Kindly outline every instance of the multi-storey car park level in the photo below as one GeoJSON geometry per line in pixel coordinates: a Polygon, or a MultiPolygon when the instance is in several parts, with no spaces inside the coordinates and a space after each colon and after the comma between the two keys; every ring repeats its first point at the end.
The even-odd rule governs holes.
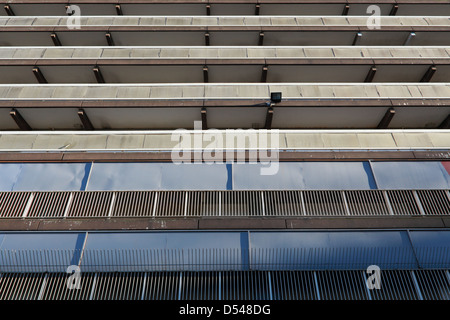
{"type": "Polygon", "coordinates": [[[392,0],[206,0],[80,0],[76,1],[0,0],[0,300],[104,299],[131,300],[330,300],[335,299],[450,300],[450,1],[392,0]],[[381,286],[374,289],[369,286],[368,266],[380,268],[381,286]],[[79,287],[69,287],[68,280],[74,270],[81,271],[79,287]],[[180,148],[188,155],[179,164],[180,148]]]}

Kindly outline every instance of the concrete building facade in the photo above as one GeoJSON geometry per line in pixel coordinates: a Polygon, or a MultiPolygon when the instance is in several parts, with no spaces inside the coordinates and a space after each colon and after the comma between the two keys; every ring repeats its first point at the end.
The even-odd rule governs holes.
{"type": "Polygon", "coordinates": [[[450,300],[450,1],[392,0],[207,0],[123,0],[79,1],[0,0],[0,157],[0,300],[103,300],[450,300]]]}

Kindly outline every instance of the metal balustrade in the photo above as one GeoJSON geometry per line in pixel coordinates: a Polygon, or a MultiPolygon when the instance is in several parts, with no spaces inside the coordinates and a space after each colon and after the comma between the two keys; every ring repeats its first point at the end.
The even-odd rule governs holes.
{"type": "Polygon", "coordinates": [[[328,247],[282,248],[261,248],[239,249],[235,248],[183,249],[55,249],[0,249],[0,272],[63,272],[71,265],[78,265],[86,272],[126,272],[149,271],[235,271],[258,270],[262,271],[319,270],[364,270],[370,265],[374,264],[384,269],[435,269],[450,268],[450,247],[418,247],[413,249],[409,247],[344,247],[340,248],[328,247]]]}
{"type": "Polygon", "coordinates": [[[71,203],[67,203],[67,210],[68,214],[67,217],[107,217],[110,209],[113,204],[113,197],[115,193],[111,192],[73,192],[73,199],[71,203]]]}
{"type": "Polygon", "coordinates": [[[0,216],[4,218],[22,218],[27,209],[27,204],[31,196],[31,193],[25,192],[0,192],[0,212],[1,212],[0,216]]]}
{"type": "MultiPolygon", "coordinates": [[[[92,300],[139,300],[141,297],[143,284],[145,280],[143,273],[131,273],[125,276],[121,273],[100,273],[96,278],[96,285],[94,290],[92,290],[92,300]]],[[[169,289],[174,284],[169,282],[164,288],[169,289]]]]}
{"type": "Polygon", "coordinates": [[[71,193],[61,193],[36,193],[33,198],[31,204],[30,208],[27,214],[27,217],[32,218],[36,217],[49,218],[62,218],[64,215],[65,209],[67,206],[68,201],[71,196],[71,193]]]}
{"type": "Polygon", "coordinates": [[[426,213],[430,212],[434,212],[436,214],[449,214],[450,210],[450,196],[449,191],[443,190],[418,190],[417,193],[420,202],[423,208],[426,213]]]}
{"type": "Polygon", "coordinates": [[[414,191],[406,191],[402,190],[396,191],[390,190],[386,192],[393,211],[393,215],[420,215],[418,204],[416,200],[417,200],[414,196],[414,191]]]}
{"type": "Polygon", "coordinates": [[[373,190],[369,192],[365,191],[360,191],[344,192],[349,210],[350,214],[355,216],[360,215],[364,213],[367,215],[390,215],[389,208],[387,202],[391,200],[389,200],[384,198],[383,193],[385,191],[377,190],[373,190]]]}
{"type": "Polygon", "coordinates": [[[129,272],[109,273],[105,272],[81,273],[79,289],[69,289],[68,285],[70,274],[66,273],[0,273],[0,300],[348,300],[450,300],[450,278],[448,270],[440,270],[382,270],[380,274],[380,289],[368,289],[366,285],[367,273],[361,270],[335,271],[270,271],[186,272],[129,272]]]}
{"type": "Polygon", "coordinates": [[[415,270],[414,273],[417,280],[417,284],[421,292],[424,299],[429,300],[436,300],[441,299],[450,300],[450,272],[443,272],[439,270],[415,270]]]}
{"type": "MultiPolygon", "coordinates": [[[[80,282],[79,289],[70,289],[67,285],[67,281],[70,274],[64,273],[48,273],[47,276],[45,288],[42,295],[42,300],[87,300],[91,298],[92,290],[95,286],[96,279],[95,274],[91,273],[83,273],[82,277],[80,277],[80,282]]],[[[18,273],[8,274],[9,278],[17,277],[18,273]]],[[[131,273],[127,278],[128,279],[133,278],[131,273]]],[[[121,289],[121,286],[116,284],[116,287],[121,289]]]]}
{"type": "Polygon", "coordinates": [[[318,216],[328,215],[331,216],[339,216],[347,214],[346,210],[346,206],[344,200],[340,191],[308,191],[304,193],[306,212],[307,215],[318,216]]]}
{"type": "Polygon", "coordinates": [[[262,193],[264,201],[265,214],[269,215],[280,216],[289,216],[304,215],[305,213],[303,194],[301,191],[286,191],[282,192],[274,191],[266,191],[262,193]]]}
{"type": "Polygon", "coordinates": [[[318,299],[318,289],[314,277],[315,273],[311,271],[299,271],[295,272],[285,271],[279,271],[275,272],[270,272],[270,286],[272,290],[274,300],[314,300],[318,299]]]}
{"type": "Polygon", "coordinates": [[[222,209],[221,205],[222,201],[222,193],[218,191],[188,191],[187,201],[186,216],[222,216],[222,209]]]}
{"type": "Polygon", "coordinates": [[[4,274],[1,274],[0,283],[0,300],[36,300],[39,298],[39,294],[43,285],[46,274],[40,273],[8,273],[4,274]]]}
{"type": "Polygon", "coordinates": [[[152,192],[117,192],[116,195],[115,204],[113,208],[111,216],[116,217],[146,217],[153,216],[155,205],[156,193],[152,192]]]}
{"type": "Polygon", "coordinates": [[[365,287],[365,278],[359,274],[361,272],[350,270],[337,272],[321,271],[316,272],[320,292],[322,293],[321,297],[325,300],[367,300],[367,291],[365,287]]]}
{"type": "Polygon", "coordinates": [[[400,270],[397,270],[389,272],[384,272],[383,274],[382,283],[380,283],[380,290],[372,290],[371,294],[373,300],[419,300],[420,298],[418,291],[416,287],[414,278],[412,272],[414,271],[400,270]]]}
{"type": "Polygon", "coordinates": [[[195,300],[404,300],[450,300],[450,247],[390,247],[352,247],[338,248],[318,247],[314,248],[280,248],[220,249],[112,249],[30,250],[0,250],[0,300],[195,300]],[[366,272],[369,265],[377,265],[380,269],[380,289],[369,289],[366,285],[371,274],[366,272]],[[79,289],[69,286],[77,284],[68,266],[79,266],[79,289]]]}
{"type": "Polygon", "coordinates": [[[186,192],[178,191],[171,191],[167,192],[162,192],[158,193],[158,196],[155,207],[155,216],[162,217],[179,217],[184,216],[186,197],[186,192]]]}
{"type": "Polygon", "coordinates": [[[97,191],[53,192],[0,192],[0,219],[5,218],[37,219],[44,218],[106,218],[155,217],[252,217],[256,216],[281,217],[322,216],[382,216],[450,215],[450,190],[348,190],[344,191],[328,190],[288,190],[286,191],[97,191]]]}

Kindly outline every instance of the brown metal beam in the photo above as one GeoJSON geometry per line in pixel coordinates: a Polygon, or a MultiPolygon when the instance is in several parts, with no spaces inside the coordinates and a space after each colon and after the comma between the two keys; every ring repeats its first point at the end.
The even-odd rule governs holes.
{"type": "MultiPolygon", "coordinates": [[[[89,162],[93,161],[110,162],[134,162],[138,161],[155,162],[171,162],[171,152],[117,152],[113,151],[109,152],[76,152],[61,150],[61,152],[4,152],[0,152],[0,163],[27,162],[89,162]]],[[[372,160],[377,161],[398,160],[411,161],[424,160],[428,161],[445,160],[450,157],[450,150],[435,150],[413,151],[409,150],[401,151],[342,151],[337,150],[333,151],[280,151],[279,156],[279,161],[302,161],[306,160],[311,161],[363,161],[372,160]]],[[[246,151],[245,160],[249,160],[249,155],[246,151]]],[[[224,155],[223,161],[227,160],[224,155]]]]}
{"type": "Polygon", "coordinates": [[[270,106],[267,110],[265,124],[264,129],[271,129],[272,126],[273,114],[274,111],[272,106],[270,106]]]}
{"type": "Polygon", "coordinates": [[[263,46],[264,40],[264,32],[260,32],[259,35],[258,46],[263,46]]]}
{"type": "Polygon", "coordinates": [[[391,16],[395,16],[397,12],[399,7],[398,4],[394,4],[392,7],[392,8],[389,14],[391,16]]]}
{"type": "Polygon", "coordinates": [[[33,73],[39,83],[42,84],[48,83],[42,72],[39,68],[40,67],[34,67],[32,70],[33,73]]]}
{"type": "MultiPolygon", "coordinates": [[[[252,0],[253,1],[245,0],[215,0],[211,1],[201,0],[145,0],[147,1],[139,0],[129,0],[125,1],[113,0],[82,0],[78,1],[58,0],[45,1],[45,2],[52,3],[56,3],[66,5],[68,2],[94,4],[107,4],[128,3],[132,4],[139,3],[171,4],[194,4],[217,3],[235,3],[239,4],[258,3],[273,3],[278,2],[282,4],[313,4],[336,3],[338,4],[355,3],[361,4],[374,3],[384,4],[383,3],[391,4],[395,3],[400,4],[447,4],[446,0],[376,0],[372,1],[366,0],[285,0],[281,1],[265,0],[260,1],[252,0]]],[[[26,4],[31,3],[39,3],[44,2],[41,0],[3,0],[2,3],[13,3],[13,2],[26,4]]]]}
{"type": "Polygon", "coordinates": [[[100,68],[97,66],[93,68],[93,71],[95,76],[98,83],[105,83],[105,81],[101,72],[100,68]]]}
{"type": "Polygon", "coordinates": [[[209,78],[208,67],[206,66],[204,66],[202,70],[203,70],[203,79],[204,83],[208,83],[209,82],[209,78]]]}
{"type": "Polygon", "coordinates": [[[9,5],[5,5],[4,8],[8,16],[15,16],[15,14],[11,7],[9,5]]]}
{"type": "Polygon", "coordinates": [[[109,47],[110,46],[115,46],[114,40],[113,39],[111,33],[106,33],[105,36],[109,47]]]}
{"type": "Polygon", "coordinates": [[[374,66],[372,66],[369,71],[364,81],[365,82],[372,82],[377,70],[378,69],[374,66]]]}
{"type": "Polygon", "coordinates": [[[348,14],[350,7],[348,4],[346,4],[343,10],[342,15],[347,16],[345,15],[349,15],[348,14]]]}
{"type": "Polygon", "coordinates": [[[205,33],[205,46],[209,46],[210,44],[210,35],[209,33],[205,33]]]}
{"type": "Polygon", "coordinates": [[[441,129],[450,129],[450,113],[439,126],[438,128],[441,129]]]}
{"type": "Polygon", "coordinates": [[[117,15],[121,15],[119,16],[123,15],[123,12],[120,4],[116,5],[115,6],[115,7],[117,15]]]}
{"type": "Polygon", "coordinates": [[[201,111],[202,130],[206,130],[208,129],[207,122],[207,113],[206,108],[202,108],[201,111]]]}
{"type": "Polygon", "coordinates": [[[436,66],[430,66],[429,68],[424,75],[420,81],[421,82],[430,82],[433,76],[437,70],[436,66]]]}
{"type": "Polygon", "coordinates": [[[12,109],[10,112],[10,115],[16,123],[21,130],[28,130],[26,131],[32,130],[31,126],[30,126],[16,109],[12,109]]]}
{"type": "Polygon", "coordinates": [[[411,41],[415,38],[416,34],[415,32],[410,32],[410,33],[405,41],[403,45],[405,46],[409,45],[411,41]]]}
{"type": "Polygon", "coordinates": [[[262,83],[266,83],[267,81],[268,70],[268,66],[266,65],[267,66],[263,66],[262,71],[261,79],[260,82],[262,83]]]}
{"type": "Polygon", "coordinates": [[[51,33],[51,35],[50,36],[55,46],[62,46],[62,45],[56,33],[51,33]]]}
{"type": "Polygon", "coordinates": [[[378,125],[377,128],[378,129],[386,129],[389,125],[395,114],[395,112],[394,108],[389,108],[378,125]]]}
{"type": "Polygon", "coordinates": [[[83,109],[79,109],[77,113],[83,125],[83,128],[86,130],[93,130],[95,129],[91,122],[86,113],[83,109]]]}
{"type": "Polygon", "coordinates": [[[354,46],[358,44],[362,37],[362,33],[361,32],[357,32],[355,36],[353,41],[352,46],[354,46]]]}
{"type": "Polygon", "coordinates": [[[257,17],[260,13],[260,4],[256,4],[255,7],[255,14],[257,17]]]}
{"type": "Polygon", "coordinates": [[[207,4],[209,5],[206,5],[206,15],[209,16],[211,15],[211,5],[207,4]]]}
{"type": "Polygon", "coordinates": [[[414,216],[376,217],[350,217],[346,216],[324,217],[292,217],[275,217],[259,219],[244,217],[237,218],[233,217],[179,218],[164,217],[150,218],[132,217],[106,218],[102,217],[61,219],[49,218],[34,218],[20,219],[2,218],[0,230],[5,231],[57,231],[78,230],[82,231],[91,230],[201,230],[259,229],[288,230],[335,229],[424,229],[436,228],[447,229],[450,225],[450,218],[442,216],[428,216],[418,217],[414,216]]]}

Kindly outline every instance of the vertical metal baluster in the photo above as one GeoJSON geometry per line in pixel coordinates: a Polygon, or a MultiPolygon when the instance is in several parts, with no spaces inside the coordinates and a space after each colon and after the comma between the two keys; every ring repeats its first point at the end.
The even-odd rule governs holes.
{"type": "Polygon", "coordinates": [[[301,200],[302,215],[306,216],[307,214],[304,198],[304,191],[299,191],[301,200]]]}
{"type": "Polygon", "coordinates": [[[315,286],[316,290],[317,300],[321,300],[321,297],[318,283],[316,271],[313,271],[314,279],[315,286]]]}
{"type": "Polygon", "coordinates": [[[97,273],[94,273],[94,278],[92,284],[91,292],[90,293],[89,300],[93,300],[94,298],[95,289],[97,280],[97,273]]]}
{"type": "Polygon", "coordinates": [[[184,216],[186,219],[187,215],[188,206],[188,202],[189,196],[188,198],[188,193],[187,191],[183,194],[185,195],[184,208],[184,216]]]}
{"type": "Polygon", "coordinates": [[[154,201],[153,211],[152,215],[154,219],[155,218],[156,212],[158,201],[158,196],[159,192],[155,192],[154,201]]]}
{"type": "Polygon", "coordinates": [[[23,220],[24,219],[26,218],[28,214],[30,209],[33,202],[34,196],[35,198],[35,193],[31,193],[30,195],[27,203],[23,213],[22,216],[23,220]]]}
{"type": "Polygon", "coordinates": [[[391,204],[386,190],[382,190],[383,194],[386,204],[388,208],[389,212],[390,215],[394,215],[394,212],[391,204]]]}
{"type": "Polygon", "coordinates": [[[410,272],[415,289],[417,294],[419,298],[419,300],[424,300],[419,286],[414,272],[412,269],[410,272]]]}
{"type": "Polygon", "coordinates": [[[419,198],[416,190],[413,190],[413,195],[416,203],[419,209],[419,211],[421,215],[425,215],[425,211],[424,211],[423,207],[419,198]]]}
{"type": "Polygon", "coordinates": [[[350,212],[349,207],[347,201],[346,194],[345,196],[345,191],[341,191],[341,195],[342,195],[343,202],[345,209],[347,215],[350,216],[350,212]]]}
{"type": "Polygon", "coordinates": [[[266,215],[265,210],[265,205],[264,200],[265,202],[264,193],[263,191],[260,191],[261,199],[261,206],[262,216],[265,216],[266,215]]]}

